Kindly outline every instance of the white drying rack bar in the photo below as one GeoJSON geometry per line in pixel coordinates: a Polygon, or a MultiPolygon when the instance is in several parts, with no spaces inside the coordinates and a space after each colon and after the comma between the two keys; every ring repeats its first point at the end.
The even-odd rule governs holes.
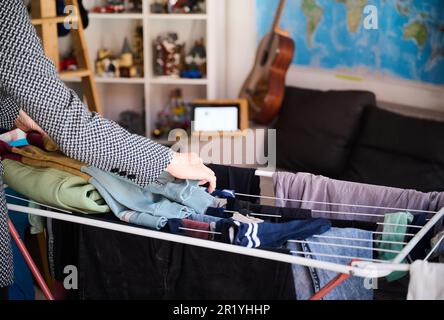
{"type": "Polygon", "coordinates": [[[355,276],[367,278],[375,278],[384,277],[394,271],[405,271],[409,270],[409,265],[401,263],[416,245],[424,236],[444,215],[444,208],[439,211],[408,243],[396,257],[393,261],[395,263],[377,263],[361,261],[354,262],[349,266],[336,263],[328,262],[281,253],[260,249],[254,249],[213,241],[195,238],[163,232],[148,229],[124,224],[100,220],[95,218],[44,210],[11,204],[8,204],[8,209],[13,211],[36,215],[100,228],[142,236],[152,238],[169,241],[233,253],[288,263],[302,265],[308,267],[324,269],[339,273],[348,274],[355,276]]]}

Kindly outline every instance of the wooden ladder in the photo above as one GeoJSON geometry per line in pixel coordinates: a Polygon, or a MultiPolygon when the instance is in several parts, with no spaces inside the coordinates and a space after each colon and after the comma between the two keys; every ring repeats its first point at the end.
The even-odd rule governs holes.
{"type": "Polygon", "coordinates": [[[59,73],[62,80],[66,80],[74,78],[81,78],[82,88],[89,110],[101,113],[94,76],[94,71],[90,62],[79,8],[77,0],[65,0],[65,5],[71,5],[74,11],[70,16],[57,16],[56,0],[33,0],[31,3],[31,16],[33,25],[35,26],[42,41],[45,54],[53,61],[59,73]],[[72,28],[71,33],[74,50],[78,66],[78,70],[68,71],[60,71],[60,65],[57,24],[67,22],[71,24],[75,24],[77,28],[72,28]]]}

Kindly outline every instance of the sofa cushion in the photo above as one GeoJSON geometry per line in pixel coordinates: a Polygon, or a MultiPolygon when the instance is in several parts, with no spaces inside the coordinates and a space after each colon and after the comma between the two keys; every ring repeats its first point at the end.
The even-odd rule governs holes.
{"type": "Polygon", "coordinates": [[[444,167],[436,162],[423,161],[415,158],[365,146],[360,146],[354,151],[346,171],[338,179],[349,181],[402,188],[405,189],[413,189],[424,192],[439,191],[444,191],[444,167]]]}
{"type": "Polygon", "coordinates": [[[354,139],[361,125],[361,120],[365,107],[376,105],[374,93],[363,91],[324,91],[287,87],[284,101],[276,124],[277,146],[277,167],[291,171],[303,171],[335,177],[342,173],[347,162],[354,139]]]}
{"type": "Polygon", "coordinates": [[[444,191],[444,123],[435,121],[414,118],[401,115],[377,108],[367,110],[365,117],[365,123],[355,147],[346,172],[341,177],[345,179],[367,183],[371,183],[404,188],[410,188],[422,191],[444,191]]]}

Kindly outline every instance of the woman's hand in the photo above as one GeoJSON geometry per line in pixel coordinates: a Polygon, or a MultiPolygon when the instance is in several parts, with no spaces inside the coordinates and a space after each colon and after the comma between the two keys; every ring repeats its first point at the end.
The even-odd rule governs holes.
{"type": "Polygon", "coordinates": [[[16,127],[26,132],[32,131],[36,131],[44,135],[47,135],[23,110],[20,110],[17,118],[15,122],[16,127]]]}
{"type": "Polygon", "coordinates": [[[208,190],[211,194],[216,188],[216,177],[213,171],[204,165],[202,160],[197,154],[193,153],[175,153],[172,160],[170,164],[166,169],[166,171],[176,178],[181,179],[199,180],[199,186],[208,183],[210,184],[208,190]]]}

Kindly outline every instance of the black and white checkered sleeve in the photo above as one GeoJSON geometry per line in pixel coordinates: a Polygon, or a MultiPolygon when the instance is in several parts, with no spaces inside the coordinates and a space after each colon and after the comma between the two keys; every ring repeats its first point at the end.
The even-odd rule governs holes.
{"type": "Polygon", "coordinates": [[[139,136],[131,134],[112,121],[103,118],[98,114],[89,112],[77,95],[60,80],[53,64],[44,54],[41,43],[30,21],[26,8],[21,0],[4,0],[0,7],[0,85],[4,93],[10,97],[28,113],[58,144],[63,152],[71,157],[108,171],[115,169],[133,178],[137,184],[144,186],[151,182],[155,181],[171,161],[173,153],[170,149],[139,136]]]}
{"type": "Polygon", "coordinates": [[[0,87],[0,129],[10,130],[14,127],[15,121],[18,115],[19,111],[19,107],[12,98],[6,95],[2,92],[0,87]]]}

